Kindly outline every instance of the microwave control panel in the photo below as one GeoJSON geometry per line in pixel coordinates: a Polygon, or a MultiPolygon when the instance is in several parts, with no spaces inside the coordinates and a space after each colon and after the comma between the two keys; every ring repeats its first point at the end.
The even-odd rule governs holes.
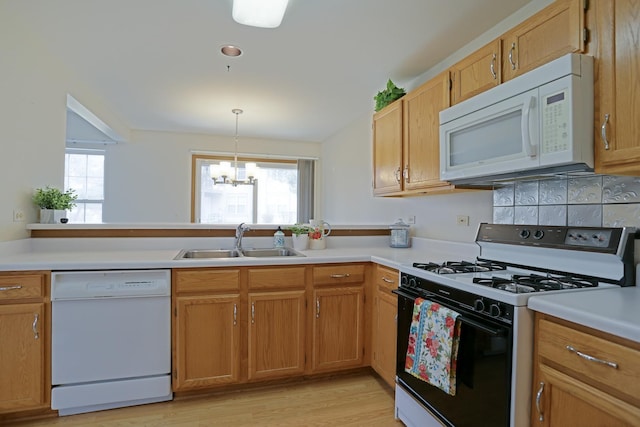
{"type": "Polygon", "coordinates": [[[541,150],[542,154],[566,151],[570,149],[569,102],[567,90],[562,90],[546,96],[542,97],[542,143],[541,150]]]}

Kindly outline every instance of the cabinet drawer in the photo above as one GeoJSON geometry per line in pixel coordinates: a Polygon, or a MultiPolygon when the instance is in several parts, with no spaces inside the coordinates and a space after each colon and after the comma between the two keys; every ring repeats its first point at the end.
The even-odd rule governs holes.
{"type": "Polygon", "coordinates": [[[239,290],[239,280],[240,272],[236,269],[204,269],[200,270],[190,270],[184,271],[182,270],[175,272],[175,288],[177,293],[190,292],[208,292],[235,291],[239,290]]]}
{"type": "Polygon", "coordinates": [[[305,267],[288,268],[284,268],[249,269],[248,274],[248,285],[250,290],[274,288],[304,288],[305,284],[305,267]]]}
{"type": "Polygon", "coordinates": [[[389,290],[398,289],[399,271],[397,270],[379,265],[376,266],[375,281],[376,285],[382,288],[389,290]]]}
{"type": "Polygon", "coordinates": [[[45,293],[45,276],[40,274],[33,274],[23,275],[18,274],[14,275],[0,275],[0,301],[5,301],[17,299],[40,297],[43,297],[45,293]]]}
{"type": "Polygon", "coordinates": [[[539,323],[538,352],[539,356],[570,371],[579,374],[577,377],[585,382],[600,385],[607,390],[614,390],[633,399],[640,395],[640,351],[620,344],[543,319],[539,323]],[[590,356],[599,360],[615,363],[618,367],[613,367],[597,361],[586,359],[590,356]],[[573,347],[573,351],[567,348],[567,346],[573,347]],[[576,352],[580,352],[584,356],[581,356],[576,352]]]}
{"type": "Polygon", "coordinates": [[[350,283],[362,283],[365,279],[365,266],[361,264],[354,265],[348,264],[343,265],[337,265],[314,267],[313,272],[313,281],[314,285],[326,285],[350,283]]]}

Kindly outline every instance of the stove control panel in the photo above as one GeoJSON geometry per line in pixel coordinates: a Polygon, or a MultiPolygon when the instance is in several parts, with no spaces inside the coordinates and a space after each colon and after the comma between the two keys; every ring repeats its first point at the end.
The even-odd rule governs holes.
{"type": "Polygon", "coordinates": [[[590,247],[599,247],[606,248],[610,245],[611,237],[611,230],[576,229],[572,228],[568,230],[565,240],[565,243],[569,245],[574,245],[590,247]]]}

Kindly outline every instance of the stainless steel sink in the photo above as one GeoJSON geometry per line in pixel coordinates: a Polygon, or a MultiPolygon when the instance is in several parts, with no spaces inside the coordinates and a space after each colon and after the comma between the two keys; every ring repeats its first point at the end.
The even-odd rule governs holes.
{"type": "Polygon", "coordinates": [[[220,258],[251,257],[287,257],[294,256],[303,257],[306,256],[290,248],[258,248],[244,249],[240,251],[236,249],[183,249],[173,258],[177,260],[184,259],[197,259],[220,258]]]}
{"type": "Polygon", "coordinates": [[[245,257],[278,257],[301,256],[306,256],[290,248],[261,248],[243,249],[242,252],[245,257]]]}
{"type": "Polygon", "coordinates": [[[191,259],[214,258],[228,258],[241,257],[242,255],[238,250],[234,249],[187,249],[180,251],[174,259],[191,259]]]}

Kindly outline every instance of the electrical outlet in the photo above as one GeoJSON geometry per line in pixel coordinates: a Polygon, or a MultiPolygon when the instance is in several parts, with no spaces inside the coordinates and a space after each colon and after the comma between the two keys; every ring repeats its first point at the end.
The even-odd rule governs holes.
{"type": "Polygon", "coordinates": [[[16,222],[21,222],[25,221],[25,215],[23,210],[19,209],[15,209],[13,212],[13,221],[16,222]]]}
{"type": "Polygon", "coordinates": [[[409,215],[407,220],[407,224],[415,224],[416,222],[416,216],[414,215],[409,215]]]}
{"type": "Polygon", "coordinates": [[[465,215],[458,215],[457,218],[457,225],[462,226],[469,226],[469,216],[465,215]]]}

